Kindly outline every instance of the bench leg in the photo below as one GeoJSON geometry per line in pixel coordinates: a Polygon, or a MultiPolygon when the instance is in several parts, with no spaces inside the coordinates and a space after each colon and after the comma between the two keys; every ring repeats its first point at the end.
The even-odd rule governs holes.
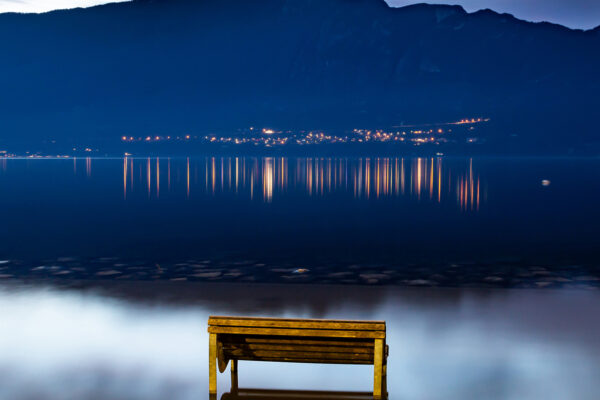
{"type": "Polygon", "coordinates": [[[382,398],[387,399],[387,363],[384,359],[383,369],[383,373],[382,392],[382,398]]]}
{"type": "Polygon", "coordinates": [[[231,360],[231,367],[230,365],[231,373],[231,391],[235,393],[238,389],[238,361],[236,360],[231,360]]]}
{"type": "Polygon", "coordinates": [[[216,366],[217,358],[217,335],[211,332],[209,335],[209,394],[217,394],[217,364],[216,366]]]}
{"type": "Polygon", "coordinates": [[[384,355],[383,351],[383,339],[375,339],[374,348],[374,384],[373,397],[376,399],[382,399],[383,375],[384,372],[383,367],[383,359],[384,355]]]}

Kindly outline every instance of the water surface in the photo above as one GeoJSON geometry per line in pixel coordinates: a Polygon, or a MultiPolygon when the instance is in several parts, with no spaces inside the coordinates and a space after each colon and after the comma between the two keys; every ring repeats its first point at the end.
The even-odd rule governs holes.
{"type": "Polygon", "coordinates": [[[600,245],[598,230],[600,219],[600,161],[592,159],[380,158],[295,158],[209,157],[203,158],[45,159],[0,159],[0,216],[3,228],[0,232],[0,259],[38,259],[64,257],[140,257],[158,261],[227,256],[263,261],[292,260],[309,264],[313,262],[377,263],[436,262],[498,262],[516,260],[532,263],[597,263],[600,245]]]}
{"type": "MultiPolygon", "coordinates": [[[[173,400],[208,399],[208,337],[206,326],[208,314],[292,317],[369,319],[386,319],[390,352],[388,366],[390,399],[413,400],[453,400],[480,399],[503,400],[595,400],[600,390],[600,317],[598,310],[600,295],[597,291],[531,290],[404,289],[337,286],[261,285],[151,282],[123,283],[105,287],[101,292],[61,291],[11,285],[0,287],[0,308],[3,312],[0,333],[0,398],[4,400],[105,399],[151,400],[168,398],[173,400]]],[[[239,364],[239,385],[244,388],[369,392],[372,388],[372,367],[335,365],[247,362],[239,364]]],[[[219,398],[229,391],[229,374],[218,375],[219,398]]]]}

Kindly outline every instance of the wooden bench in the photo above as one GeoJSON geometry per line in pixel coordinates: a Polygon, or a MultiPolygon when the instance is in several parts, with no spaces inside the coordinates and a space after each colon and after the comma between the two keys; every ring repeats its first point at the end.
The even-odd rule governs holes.
{"type": "Polygon", "coordinates": [[[386,388],[387,366],[386,326],[384,321],[321,320],[317,319],[289,319],[238,317],[210,316],[208,321],[209,343],[209,394],[216,394],[217,385],[216,371],[218,366],[220,373],[224,372],[229,361],[231,361],[232,388],[237,388],[237,360],[343,364],[361,364],[374,365],[374,382],[373,397],[379,399],[387,395],[386,388]]]}

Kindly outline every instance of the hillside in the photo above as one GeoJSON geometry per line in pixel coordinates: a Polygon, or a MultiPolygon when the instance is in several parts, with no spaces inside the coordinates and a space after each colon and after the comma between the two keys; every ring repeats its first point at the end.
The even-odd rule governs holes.
{"type": "Polygon", "coordinates": [[[583,32],[548,23],[530,23],[488,10],[468,14],[459,6],[417,5],[392,9],[382,0],[140,0],[132,2],[38,14],[0,14],[0,36],[9,39],[0,41],[0,129],[3,142],[117,137],[125,132],[135,134],[197,132],[234,129],[251,125],[287,128],[326,128],[382,127],[414,122],[429,122],[481,115],[493,119],[495,140],[518,134],[530,145],[584,144],[599,140],[595,114],[599,108],[600,39],[597,30],[583,32]]]}

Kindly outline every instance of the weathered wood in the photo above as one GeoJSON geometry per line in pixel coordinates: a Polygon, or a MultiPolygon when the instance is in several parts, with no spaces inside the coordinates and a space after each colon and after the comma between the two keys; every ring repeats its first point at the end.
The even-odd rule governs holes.
{"type": "Polygon", "coordinates": [[[223,394],[222,400],[239,400],[243,399],[264,400],[280,400],[284,399],[305,400],[373,400],[372,392],[344,392],[322,391],[307,391],[285,390],[248,389],[241,388],[237,391],[223,394]]]}
{"type": "Polygon", "coordinates": [[[217,337],[217,364],[219,372],[222,373],[226,370],[230,357],[226,357],[224,353],[223,344],[218,335],[217,337]]]}
{"type": "Polygon", "coordinates": [[[298,338],[278,336],[226,335],[228,334],[220,335],[220,339],[223,343],[238,344],[271,344],[294,345],[311,345],[361,347],[370,348],[372,352],[374,346],[374,341],[371,339],[345,338],[312,338],[308,339],[304,338],[298,338]]]}
{"type": "Polygon", "coordinates": [[[216,368],[223,372],[227,366],[227,362],[231,360],[231,374],[232,390],[237,389],[237,360],[308,363],[353,364],[374,365],[374,385],[373,396],[378,399],[386,395],[387,365],[387,348],[385,344],[386,328],[384,321],[366,321],[264,318],[238,317],[224,317],[210,317],[208,331],[210,335],[209,364],[209,392],[216,391],[216,368]]]}
{"type": "Polygon", "coordinates": [[[313,329],[276,328],[259,328],[239,327],[209,326],[208,333],[229,334],[267,335],[297,336],[308,337],[336,337],[359,338],[385,338],[385,331],[367,331],[345,330],[313,329]]]}
{"type": "Polygon", "coordinates": [[[249,351],[238,349],[234,350],[228,350],[226,354],[229,357],[233,359],[244,356],[247,357],[261,357],[274,358],[278,357],[287,358],[299,358],[323,360],[331,359],[346,360],[350,361],[353,360],[358,360],[373,361],[373,354],[355,353],[330,353],[294,351],[255,350],[249,351]]]}
{"type": "Polygon", "coordinates": [[[230,368],[231,374],[231,389],[233,392],[237,391],[238,387],[238,360],[236,359],[232,359],[230,368]]]}
{"type": "Polygon", "coordinates": [[[359,321],[337,320],[301,319],[287,319],[265,318],[233,317],[209,317],[209,325],[220,326],[254,327],[277,328],[312,329],[347,330],[385,330],[385,321],[359,321]]]}
{"type": "Polygon", "coordinates": [[[379,399],[382,397],[383,373],[383,364],[384,348],[382,339],[375,339],[374,358],[374,388],[373,395],[375,399],[379,399]]]}
{"type": "Polygon", "coordinates": [[[216,370],[217,366],[217,334],[209,334],[209,394],[216,394],[217,390],[216,370]]]}
{"type": "Polygon", "coordinates": [[[282,357],[271,358],[267,357],[241,356],[236,359],[243,361],[253,361],[276,362],[284,362],[301,363],[324,364],[342,364],[349,365],[347,364],[356,365],[373,365],[373,360],[358,360],[336,359],[319,360],[315,359],[292,358],[282,357]]]}
{"type": "Polygon", "coordinates": [[[235,350],[243,350],[248,351],[263,350],[286,351],[302,351],[309,352],[332,353],[358,353],[373,354],[373,347],[364,347],[360,346],[356,347],[348,346],[322,345],[283,344],[268,344],[264,343],[248,344],[227,343],[223,343],[223,351],[225,352],[235,350]]]}

